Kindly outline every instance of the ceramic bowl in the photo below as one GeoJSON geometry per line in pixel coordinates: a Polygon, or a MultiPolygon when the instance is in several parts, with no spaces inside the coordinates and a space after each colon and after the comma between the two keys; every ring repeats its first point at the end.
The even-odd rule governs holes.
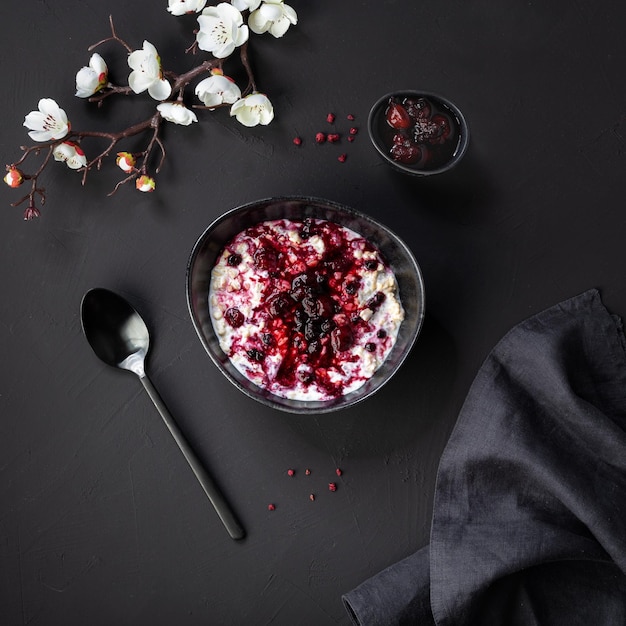
{"type": "Polygon", "coordinates": [[[430,176],[447,172],[458,164],[465,154],[469,143],[469,129],[466,119],[458,107],[448,99],[440,95],[424,91],[404,90],[389,93],[378,99],[371,109],[368,118],[368,132],[371,143],[384,161],[398,172],[419,177],[430,176]],[[405,117],[407,111],[411,111],[411,116],[405,117]],[[395,107],[395,111],[389,112],[391,106],[395,107]]]}
{"type": "Polygon", "coordinates": [[[200,340],[214,364],[236,388],[251,398],[276,409],[299,414],[316,414],[334,411],[354,405],[375,393],[392,377],[406,358],[418,337],[424,318],[424,286],[421,271],[411,251],[393,232],[369,216],[331,201],[304,197],[284,197],[259,200],[228,211],[212,223],[199,238],[193,248],[188,263],[186,277],[186,288],[189,313],[200,340]],[[265,390],[253,383],[237,370],[221,348],[210,318],[208,300],[211,272],[224,246],[238,233],[259,222],[278,219],[301,220],[307,217],[331,221],[355,231],[373,243],[394,272],[399,286],[399,294],[405,313],[396,343],[385,362],[362,387],[338,398],[327,401],[305,401],[282,398],[265,390]]]}

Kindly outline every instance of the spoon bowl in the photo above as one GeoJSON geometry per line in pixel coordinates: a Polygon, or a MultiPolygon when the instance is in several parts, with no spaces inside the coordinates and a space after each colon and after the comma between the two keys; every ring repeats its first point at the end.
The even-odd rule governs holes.
{"type": "Polygon", "coordinates": [[[149,331],[144,321],[134,308],[123,298],[115,293],[102,288],[96,288],[89,291],[84,297],[81,305],[83,330],[87,339],[97,356],[108,365],[131,371],[139,376],[145,375],[144,364],[149,348],[149,331]]]}
{"type": "Polygon", "coordinates": [[[144,321],[137,311],[121,296],[107,289],[95,288],[85,293],[81,305],[81,320],[83,332],[96,355],[108,365],[130,371],[138,376],[170,432],[230,535],[234,539],[242,539],[245,533],[216,484],[202,465],[191,447],[184,437],[160,396],[146,375],[145,362],[149,347],[149,331],[144,321]]]}

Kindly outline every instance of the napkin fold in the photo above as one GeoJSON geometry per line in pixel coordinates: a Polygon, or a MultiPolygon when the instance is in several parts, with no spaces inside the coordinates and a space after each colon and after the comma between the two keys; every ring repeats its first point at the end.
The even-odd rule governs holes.
{"type": "Polygon", "coordinates": [[[607,626],[626,625],[626,342],[620,318],[609,314],[595,288],[548,309],[514,327],[491,352],[474,380],[439,465],[429,546],[384,570],[342,597],[353,622],[361,626],[394,624],[498,626],[607,626]]]}

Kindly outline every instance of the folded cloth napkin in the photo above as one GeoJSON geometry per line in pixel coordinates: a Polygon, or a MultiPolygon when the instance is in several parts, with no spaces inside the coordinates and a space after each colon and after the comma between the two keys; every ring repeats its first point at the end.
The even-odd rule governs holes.
{"type": "Polygon", "coordinates": [[[532,317],[511,330],[490,353],[474,381],[440,462],[436,486],[430,545],[380,573],[342,597],[355,625],[389,624],[499,626],[626,626],[626,343],[620,319],[607,312],[597,290],[590,290],[532,317]]]}

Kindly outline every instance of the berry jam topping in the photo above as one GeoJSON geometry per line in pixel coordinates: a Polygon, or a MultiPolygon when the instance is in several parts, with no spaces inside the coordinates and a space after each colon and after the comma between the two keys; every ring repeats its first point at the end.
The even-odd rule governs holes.
{"type": "Polygon", "coordinates": [[[386,120],[389,126],[396,129],[405,129],[411,127],[411,119],[405,107],[391,100],[385,114],[386,120]]]}
{"type": "Polygon", "coordinates": [[[227,322],[231,327],[236,328],[242,326],[245,320],[244,316],[236,307],[232,307],[227,309],[224,315],[227,322]]]}
{"type": "Polygon", "coordinates": [[[222,348],[237,368],[255,383],[283,397],[326,400],[338,397],[361,386],[382,363],[393,346],[404,313],[396,295],[397,284],[392,273],[373,246],[353,231],[324,220],[305,219],[301,221],[278,220],[259,224],[239,233],[225,248],[212,273],[210,297],[212,320],[222,348]]]}
{"type": "Polygon", "coordinates": [[[442,167],[455,155],[460,139],[460,125],[450,109],[434,99],[423,97],[407,97],[402,99],[391,98],[379,125],[378,132],[383,143],[392,159],[403,164],[426,170],[442,167]]]}

